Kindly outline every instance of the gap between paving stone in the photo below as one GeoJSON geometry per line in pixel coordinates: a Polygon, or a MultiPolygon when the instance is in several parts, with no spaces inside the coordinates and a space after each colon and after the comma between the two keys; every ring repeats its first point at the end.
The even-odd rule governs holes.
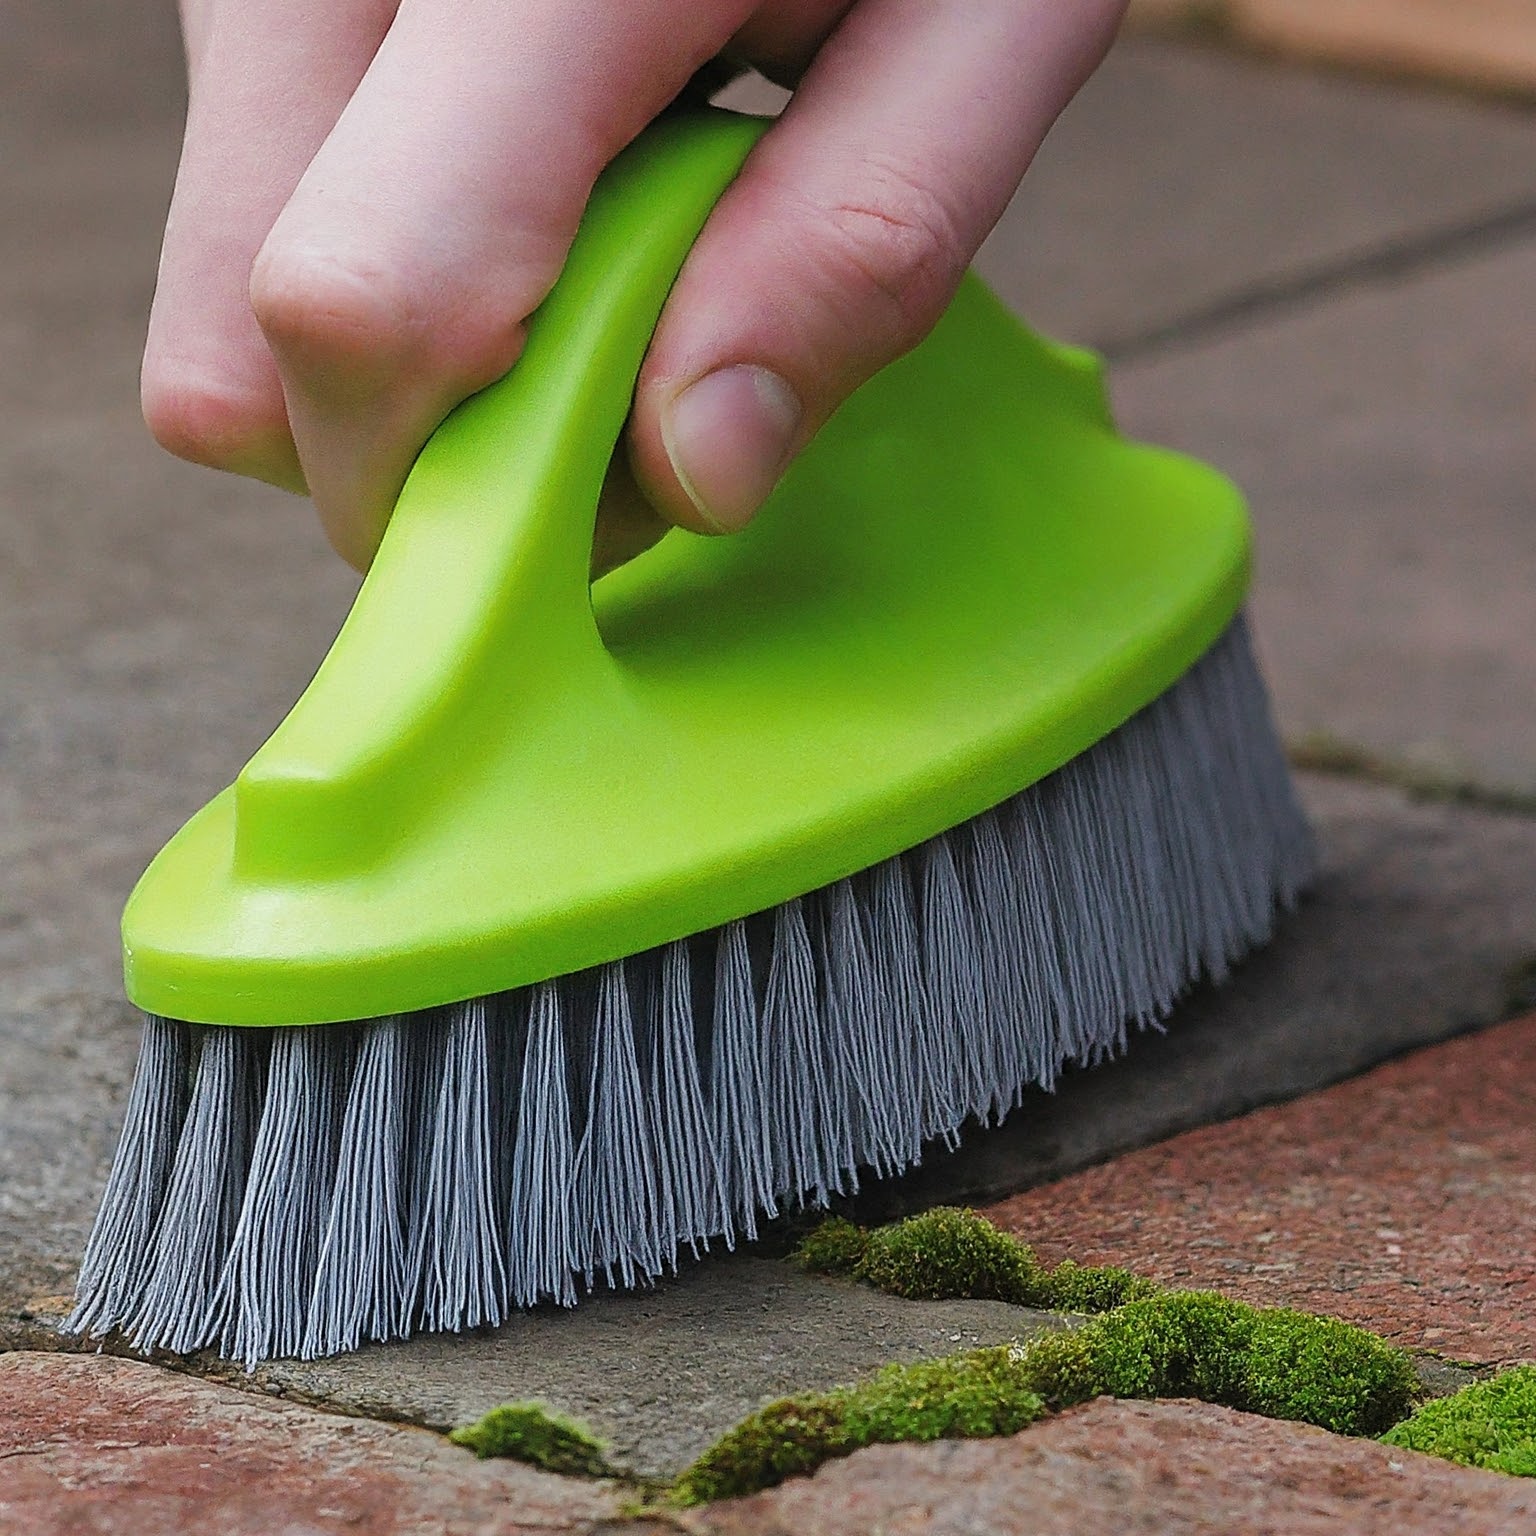
{"type": "Polygon", "coordinates": [[[1267,323],[1366,286],[1398,282],[1536,239],[1536,202],[1521,202],[1472,221],[1405,235],[1376,246],[1338,256],[1217,297],[1142,329],[1104,338],[1096,347],[1112,367],[1200,344],[1267,323]]]}
{"type": "Polygon", "coordinates": [[[1531,431],[1529,348],[1510,321],[1536,283],[1536,238],[1400,281],[1339,291],[1267,323],[1138,361],[1111,374],[1117,413],[1126,431],[1212,461],[1244,488],[1255,513],[1257,579],[1250,610],[1284,731],[1314,763],[1369,772],[1523,809],[1536,808],[1536,637],[1530,594],[1536,578],[1536,521],[1528,516],[1536,453],[1531,431]]]}
{"type": "Polygon", "coordinates": [[[1126,39],[1063,114],[977,263],[1021,314],[1053,334],[1118,352],[1257,295],[1325,282],[1354,265],[1499,228],[1531,204],[1536,112],[1243,58],[1228,53],[1149,39],[1126,39]]]}
{"type": "Polygon", "coordinates": [[[908,1301],[847,1281],[807,1275],[787,1261],[741,1255],[715,1257],[646,1292],[596,1295],[570,1312],[544,1308],[469,1341],[437,1335],[313,1363],[281,1362],[261,1368],[252,1384],[348,1412],[396,1418],[443,1429],[470,1422],[506,1401],[534,1399],[580,1420],[607,1443],[609,1464],[617,1471],[648,1480],[669,1480],[749,1413],[780,1396],[849,1383],[892,1361],[908,1362],[1025,1338],[1067,1320],[996,1301],[908,1301]]]}

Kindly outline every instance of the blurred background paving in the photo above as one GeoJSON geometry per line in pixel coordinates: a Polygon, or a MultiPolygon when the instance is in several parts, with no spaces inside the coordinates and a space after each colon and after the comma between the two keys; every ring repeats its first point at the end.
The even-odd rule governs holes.
{"type": "MultiPolygon", "coordinates": [[[[1041,328],[1109,353],[1116,406],[1127,431],[1196,452],[1231,472],[1252,495],[1260,546],[1254,612],[1283,727],[1301,762],[1326,861],[1318,896],[1225,993],[1200,996],[1117,1066],[1087,1075],[894,1190],[869,1193],[870,1209],[1015,1190],[1188,1127],[1329,1082],[1394,1053],[1529,1008],[1536,941],[1536,456],[1528,299],[1536,283],[1536,110],[1525,102],[1304,67],[1186,36],[1128,36],[1067,115],[980,261],[991,281],[1041,328]]],[[[115,919],[137,871],[177,824],[231,777],[302,687],[343,616],[355,583],[324,546],[305,504],[175,462],[154,448],[137,419],[136,363],[181,122],[180,56],[169,6],[157,0],[0,0],[0,1001],[0,1344],[39,1345],[69,1283],[110,1156],[137,1042],[137,1020],[121,999],[115,919]]],[[[447,1380],[510,1397],[549,1380],[540,1361],[560,1352],[572,1377],[621,1384],[634,1444],[682,1411],[719,1426],[818,1353],[817,1328],[844,1340],[837,1371],[954,1347],[985,1320],[892,1321],[850,1287],[807,1301],[764,1259],[494,1336],[368,1352],[358,1363],[288,1369],[272,1389],[394,1418],[448,1414],[447,1380]],[[776,1365],[759,1346],[717,1349],[728,1316],[701,1306],[699,1278],[730,1292],[764,1338],[800,1335],[776,1365]],[[624,1342],[643,1326],[674,1341],[650,1362],[624,1342]]],[[[1104,1254],[1241,1290],[1272,1264],[1236,1241],[1263,1195],[1191,1196],[1186,1217],[1136,1229],[1134,1161],[1029,1195],[1008,1210],[1026,1235],[1084,1257],[1093,1214],[1118,1186],[1128,1202],[1104,1231],[1104,1254]]],[[[1329,1115],[1304,1105],[1139,1154],[1174,1208],[1198,1182],[1200,1160],[1278,1141],[1327,1159],[1329,1115]]],[[[1337,1091],[1412,1109],[1413,1082],[1433,1098],[1447,1135],[1526,1025],[1337,1091]]],[[[1299,1279],[1261,1285],[1328,1310],[1328,1279],[1304,1254],[1339,1193],[1284,1208],[1299,1279]]],[[[1502,1169],[1486,1200],[1528,1213],[1536,1194],[1505,1165],[1530,1151],[1482,1121],[1464,1136],[1467,1169],[1502,1169]]],[[[1474,1338],[1450,1312],[1403,1325],[1418,1344],[1443,1325],[1480,1359],[1531,1353],[1529,1335],[1493,1306],[1474,1338]]],[[[1354,1290],[1368,1305],[1423,1257],[1405,1238],[1401,1267],[1372,1245],[1354,1290]]],[[[1493,1287],[1508,1238],[1494,1217],[1464,1229],[1493,1287]]],[[[1421,1142],[1388,1125],[1374,1152],[1404,1167],[1421,1142]]],[[[1381,1231],[1418,1220],[1383,1197],[1381,1231]]]]}

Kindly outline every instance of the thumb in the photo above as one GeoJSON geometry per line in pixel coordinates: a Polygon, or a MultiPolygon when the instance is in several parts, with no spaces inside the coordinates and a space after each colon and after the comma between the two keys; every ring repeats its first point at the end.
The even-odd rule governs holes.
{"type": "Polygon", "coordinates": [[[671,521],[699,532],[729,532],[749,522],[789,463],[850,392],[922,339],[941,316],[972,257],[1004,208],[1050,124],[1107,49],[1124,0],[861,0],[823,47],[785,113],[763,138],[714,212],[674,286],[641,373],[629,434],[630,462],[646,495],[671,521]]]}

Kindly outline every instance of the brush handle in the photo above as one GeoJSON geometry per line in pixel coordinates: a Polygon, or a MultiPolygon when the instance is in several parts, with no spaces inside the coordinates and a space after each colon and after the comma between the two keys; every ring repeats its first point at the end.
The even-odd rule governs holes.
{"type": "Polygon", "coordinates": [[[236,863],[241,873],[259,877],[264,867],[322,875],[340,858],[355,864],[362,830],[384,817],[408,826],[415,793],[460,769],[464,738],[501,729],[527,688],[570,685],[577,673],[600,673],[607,658],[590,609],[589,564],[601,483],[629,411],[637,373],[672,282],[714,204],[768,124],[765,120],[707,109],[663,118],[626,150],[600,178],[557,284],[531,320],[525,350],[512,372],[455,408],[425,445],[402,491],[378,554],[332,650],[295,709],[239,776],[236,863]]]}
{"type": "Polygon", "coordinates": [[[603,178],[561,278],[535,318],[518,368],[452,414],[419,458],[353,613],[304,698],[231,789],[200,811],[150,865],[123,914],[125,979],[135,1003],[170,1018],[238,1024],[316,1023],[414,1010],[584,970],[767,909],[918,845],[1058,770],[1171,686],[1229,625],[1246,585],[1248,534],[1240,496],[1213,472],[1114,433],[1092,358],[1036,337],[970,276],[928,339],[856,391],[789,468],[762,515],[729,540],[675,533],[591,587],[587,567],[601,482],[628,411],[637,370],[672,281],[710,209],[762,131],[762,124],[713,113],[668,120],[649,131],[603,178]]]}

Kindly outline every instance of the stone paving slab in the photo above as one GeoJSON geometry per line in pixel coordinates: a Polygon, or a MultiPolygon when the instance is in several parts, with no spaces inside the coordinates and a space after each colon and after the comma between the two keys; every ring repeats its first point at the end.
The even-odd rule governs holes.
{"type": "Polygon", "coordinates": [[[1111,376],[1119,414],[1127,431],[1205,456],[1234,477],[1250,497],[1258,531],[1255,625],[1287,736],[1361,749],[1417,775],[1468,783],[1536,803],[1536,522],[1532,499],[1536,462],[1529,338],[1518,322],[1536,285],[1535,239],[1403,280],[1364,284],[1204,344],[1122,364],[1111,376]]]}
{"type": "Polygon", "coordinates": [[[197,1531],[236,1536],[319,1536],[361,1531],[368,1536],[511,1536],[592,1532],[616,1514],[623,1494],[611,1484],[560,1478],[511,1461],[481,1462],[437,1436],[414,1428],[360,1421],[253,1396],[139,1363],[105,1357],[11,1354],[0,1358],[0,1527],[10,1536],[160,1536],[197,1531]]]}
{"type": "Polygon", "coordinates": [[[1433,1458],[1199,1403],[1100,1401],[1033,1426],[1014,1439],[875,1447],[750,1499],[711,1506],[676,1523],[703,1536],[863,1536],[875,1532],[906,1536],[1079,1536],[1111,1531],[1159,1536],[1503,1536],[1525,1536],[1536,1527],[1536,1482],[1462,1468],[1433,1458]]]}
{"type": "Polygon", "coordinates": [[[1360,1323],[1403,1344],[1481,1363],[1536,1358],[1536,1014],[1416,1053],[1332,1088],[1219,1125],[1207,1126],[993,1206],[987,1215],[1036,1244],[1043,1257],[1126,1265],[1172,1285],[1215,1288],[1262,1305],[1291,1305],[1360,1323]]]}
{"type": "Polygon", "coordinates": [[[0,1355],[0,1521],[9,1536],[150,1536],[196,1529],[232,1536],[322,1536],[351,1531],[398,1536],[658,1536],[679,1530],[701,1536],[864,1536],[872,1531],[904,1536],[1071,1536],[1107,1529],[1207,1536],[1238,1531],[1293,1536],[1515,1536],[1536,1521],[1536,1484],[1198,1403],[1096,1401],[1007,1439],[875,1447],[760,1495],[660,1518],[625,1518],[635,1496],[617,1484],[558,1477],[509,1461],[479,1462],[427,1431],[318,1412],[110,1356],[0,1355]]]}
{"type": "Polygon", "coordinates": [[[1224,50],[1156,39],[1126,38],[1062,116],[1009,210],[980,256],[979,268],[1032,321],[1069,339],[1116,350],[1233,297],[1273,287],[1365,255],[1409,247],[1426,237],[1515,208],[1536,208],[1536,110],[1247,58],[1224,50]]]}
{"type": "Polygon", "coordinates": [[[445,1429],[473,1421],[505,1401],[535,1399],[580,1419],[608,1444],[610,1466],[642,1477],[670,1479],[750,1412],[781,1395],[849,1383],[892,1361],[909,1361],[1021,1339],[1058,1323],[1048,1314],[988,1301],[913,1302],[850,1283],[806,1275],[785,1261],[741,1255],[707,1260],[647,1292],[595,1295],[570,1312],[548,1309],[520,1315],[500,1329],[471,1336],[426,1337],[312,1363],[282,1362],[261,1368],[246,1384],[351,1413],[405,1420],[445,1429]]]}

